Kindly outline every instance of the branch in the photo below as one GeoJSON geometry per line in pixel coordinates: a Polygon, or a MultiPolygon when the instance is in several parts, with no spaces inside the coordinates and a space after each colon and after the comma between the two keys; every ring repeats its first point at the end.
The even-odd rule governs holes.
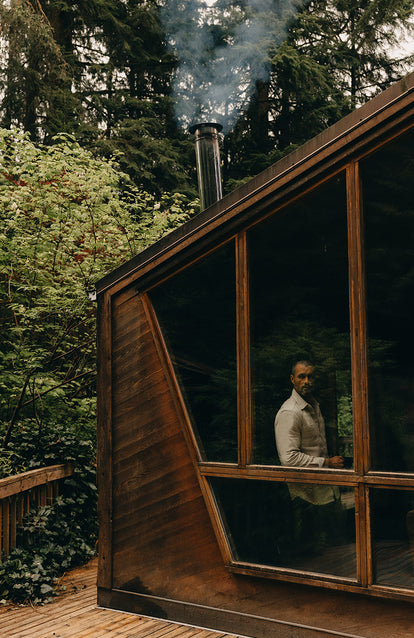
{"type": "Polygon", "coordinates": [[[29,405],[33,402],[50,392],[58,388],[77,380],[83,377],[96,373],[96,370],[88,370],[69,379],[67,379],[56,385],[42,392],[37,394],[36,398],[31,399],[23,403],[22,407],[29,405]]]}
{"type": "Polygon", "coordinates": [[[22,406],[27,404],[23,404],[23,400],[26,390],[28,384],[30,379],[31,374],[27,374],[23,387],[20,393],[19,399],[14,409],[11,419],[9,423],[3,439],[3,447],[6,448],[8,444],[17,416],[22,406]]]}
{"type": "Polygon", "coordinates": [[[50,22],[47,17],[40,2],[40,0],[34,0],[34,4],[36,5],[36,8],[35,8],[30,0],[26,0],[27,3],[35,13],[37,8],[38,11],[43,17],[50,27],[51,28],[50,22]]]}

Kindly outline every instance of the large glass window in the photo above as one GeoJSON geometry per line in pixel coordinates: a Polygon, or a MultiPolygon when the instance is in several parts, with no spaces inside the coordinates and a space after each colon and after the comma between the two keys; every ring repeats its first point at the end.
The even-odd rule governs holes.
{"type": "Polygon", "coordinates": [[[315,364],[316,384],[313,394],[319,402],[325,423],[325,435],[329,456],[343,455],[350,467],[353,455],[353,434],[350,355],[347,237],[345,177],[341,175],[252,229],[249,236],[251,275],[251,312],[253,349],[254,463],[279,464],[275,443],[274,422],[276,413],[292,392],[290,377],[292,365],[298,360],[307,360],[315,364]]]}
{"type": "Polygon", "coordinates": [[[224,526],[234,571],[249,572],[260,566],[309,578],[341,579],[350,586],[364,583],[395,588],[414,588],[414,480],[408,473],[414,473],[414,332],[411,326],[414,313],[414,214],[413,205],[414,133],[407,133],[360,162],[361,183],[356,162],[350,167],[348,189],[342,172],[239,235],[237,274],[234,242],[228,243],[154,288],[149,294],[164,334],[200,449],[200,472],[216,505],[216,524],[224,526]],[[355,398],[352,394],[350,308],[354,319],[353,336],[355,398]],[[369,398],[366,407],[365,327],[367,332],[369,398]],[[348,280],[348,254],[351,264],[353,286],[350,298],[348,280]],[[347,192],[351,225],[348,251],[347,192]],[[250,304],[245,303],[245,283],[249,282],[250,304]],[[397,474],[366,475],[366,469],[397,474]],[[358,475],[351,471],[326,474],[325,470],[354,469],[358,475]],[[230,463],[234,466],[209,466],[208,462],[230,463]],[[240,307],[236,310],[236,288],[240,293],[240,307]],[[340,466],[325,462],[340,458],[340,466]],[[305,380],[298,378],[298,362],[305,380]],[[369,413],[369,433],[366,426],[367,406],[369,413]],[[354,453],[361,455],[355,466],[354,453]],[[360,205],[362,187],[364,211],[360,205]]]}
{"type": "Polygon", "coordinates": [[[216,478],[211,481],[220,504],[223,521],[233,544],[232,550],[236,561],[329,574],[344,578],[356,579],[355,510],[354,490],[326,484],[322,485],[244,480],[229,480],[216,478]]]}
{"type": "Polygon", "coordinates": [[[378,584],[414,588],[414,493],[409,491],[385,489],[372,489],[370,493],[372,532],[372,541],[374,576],[374,582],[378,584]]]}
{"type": "Polygon", "coordinates": [[[412,131],[361,163],[366,229],[366,263],[369,349],[370,415],[372,468],[376,470],[404,472],[414,472],[414,368],[413,364],[414,344],[413,320],[414,314],[414,135],[412,131]]]}
{"type": "Polygon", "coordinates": [[[230,243],[166,281],[151,291],[149,296],[157,314],[192,420],[194,431],[198,435],[200,451],[203,459],[210,461],[237,462],[237,392],[235,282],[235,253],[234,244],[230,243]]]}

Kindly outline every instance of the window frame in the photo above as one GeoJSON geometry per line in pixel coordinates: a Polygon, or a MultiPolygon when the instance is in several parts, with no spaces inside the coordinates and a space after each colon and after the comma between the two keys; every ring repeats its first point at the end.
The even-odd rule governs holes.
{"type": "Polygon", "coordinates": [[[186,268],[225,244],[235,240],[236,286],[237,414],[238,463],[223,463],[201,459],[196,439],[162,334],[147,294],[151,287],[146,290],[144,295],[155,333],[162,344],[170,378],[174,379],[174,392],[177,397],[187,438],[193,448],[193,460],[198,472],[200,484],[226,567],[232,573],[263,577],[391,598],[414,599],[414,591],[395,586],[374,584],[369,494],[371,488],[404,489],[414,491],[414,473],[383,472],[370,470],[370,437],[369,416],[366,291],[364,253],[365,249],[363,204],[360,162],[408,131],[413,126],[407,126],[383,139],[373,147],[347,159],[344,164],[325,174],[301,192],[296,191],[278,206],[234,232],[212,249],[206,251],[182,267],[186,268]],[[341,173],[345,173],[346,181],[349,304],[354,448],[356,463],[352,470],[289,468],[276,465],[257,465],[252,462],[252,391],[249,271],[248,230],[341,173]],[[230,539],[217,500],[209,482],[211,477],[273,481],[277,482],[326,483],[354,489],[357,557],[357,580],[322,574],[235,561],[232,555],[230,539]]]}

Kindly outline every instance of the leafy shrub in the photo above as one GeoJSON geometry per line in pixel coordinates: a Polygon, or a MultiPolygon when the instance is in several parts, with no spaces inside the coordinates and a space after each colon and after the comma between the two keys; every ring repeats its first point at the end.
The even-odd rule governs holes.
{"type": "Polygon", "coordinates": [[[92,441],[78,441],[73,434],[65,432],[63,426],[43,429],[40,433],[33,428],[21,426],[13,431],[9,446],[13,459],[27,469],[64,462],[71,462],[76,466],[73,474],[64,481],[62,491],[53,504],[39,508],[28,513],[18,531],[17,546],[0,565],[0,598],[18,603],[30,602],[38,603],[50,600],[56,592],[55,587],[57,578],[66,570],[81,564],[94,555],[96,549],[97,531],[96,498],[96,473],[94,461],[94,445],[92,441]]]}
{"type": "MultiPolygon", "coordinates": [[[[50,600],[52,596],[56,594],[55,585],[58,578],[64,571],[83,563],[94,555],[96,539],[96,518],[90,508],[94,500],[92,493],[84,497],[82,505],[72,497],[59,497],[53,505],[43,507],[29,513],[25,518],[18,535],[18,545],[0,566],[0,596],[4,599],[20,603],[38,603],[50,600]],[[84,505],[87,501],[90,513],[86,521],[84,505]]],[[[76,473],[72,481],[79,490],[79,478],[76,473]]]]}
{"type": "Polygon", "coordinates": [[[188,219],[196,210],[181,194],[163,195],[158,201],[151,195],[135,188],[120,170],[115,160],[98,160],[69,136],[59,134],[49,146],[33,144],[28,135],[19,131],[0,128],[0,421],[5,424],[3,444],[6,448],[16,423],[34,419],[39,426],[49,422],[69,423],[79,438],[90,438],[95,427],[96,325],[96,307],[89,297],[98,279],[188,219]]]}
{"type": "Polygon", "coordinates": [[[0,564],[0,576],[1,588],[0,592],[4,599],[11,600],[15,602],[25,602],[30,600],[33,603],[40,603],[51,599],[51,595],[54,591],[54,584],[55,580],[44,566],[40,557],[23,549],[15,548],[5,562],[0,564]]]}

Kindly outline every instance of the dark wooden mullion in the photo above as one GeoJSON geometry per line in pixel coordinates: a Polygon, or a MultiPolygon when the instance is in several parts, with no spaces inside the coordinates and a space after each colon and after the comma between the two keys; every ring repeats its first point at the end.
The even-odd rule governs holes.
{"type": "Polygon", "coordinates": [[[349,283],[352,372],[353,409],[354,429],[355,471],[362,476],[369,470],[369,459],[368,386],[367,341],[365,280],[363,226],[362,193],[358,162],[352,162],[347,168],[348,235],[349,243],[349,283]]]}
{"type": "Polygon", "coordinates": [[[365,493],[363,493],[364,511],[363,513],[364,517],[364,521],[361,521],[361,528],[365,528],[364,541],[365,545],[366,567],[366,572],[367,584],[364,580],[363,585],[368,584],[368,586],[372,585],[374,580],[374,575],[372,549],[371,517],[370,496],[370,490],[368,486],[360,484],[359,489],[365,493]]]}
{"type": "Polygon", "coordinates": [[[238,436],[238,464],[240,468],[244,468],[251,462],[252,452],[252,425],[251,402],[251,366],[250,343],[249,281],[247,236],[245,231],[236,236],[236,289],[237,335],[237,394],[238,436]]]}
{"type": "Polygon", "coordinates": [[[250,465],[245,468],[241,468],[234,464],[202,462],[199,465],[201,473],[206,476],[229,477],[227,478],[260,480],[280,482],[291,482],[340,485],[354,487],[363,479],[355,476],[355,474],[346,470],[331,470],[319,469],[307,470],[304,466],[303,468],[279,466],[258,466],[250,465]]]}
{"type": "MultiPolygon", "coordinates": [[[[358,161],[353,161],[347,167],[347,195],[349,274],[350,322],[351,342],[354,448],[354,463],[355,471],[360,477],[364,476],[369,469],[370,458],[369,443],[368,394],[367,336],[364,249],[362,190],[358,161]]],[[[361,484],[356,491],[356,529],[358,564],[358,577],[363,586],[372,581],[371,568],[371,562],[369,554],[370,540],[370,523],[368,514],[367,491],[361,484]]]]}

